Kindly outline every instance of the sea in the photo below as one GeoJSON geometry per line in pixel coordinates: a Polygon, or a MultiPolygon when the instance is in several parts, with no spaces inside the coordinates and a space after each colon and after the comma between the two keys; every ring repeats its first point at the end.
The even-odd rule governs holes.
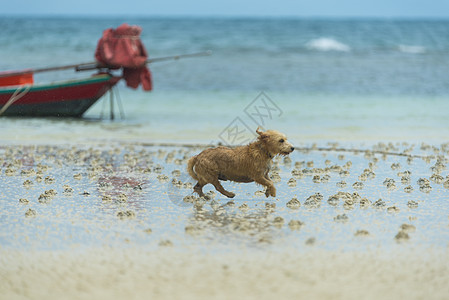
{"type": "MultiPolygon", "coordinates": [[[[449,238],[448,223],[448,200],[449,175],[447,165],[449,134],[449,20],[379,19],[240,18],[146,17],[20,17],[2,16],[0,20],[0,71],[70,65],[93,61],[97,43],[105,29],[117,27],[124,23],[142,26],[141,38],[151,58],[211,51],[211,55],[149,64],[155,88],[150,92],[129,88],[121,81],[114,93],[114,119],[111,118],[109,94],[105,96],[80,119],[36,118],[0,118],[0,225],[0,246],[10,249],[65,249],[73,246],[110,245],[120,246],[199,245],[213,252],[229,246],[239,253],[242,243],[263,250],[298,245],[298,249],[306,249],[310,243],[326,249],[346,248],[363,250],[367,244],[386,249],[397,246],[397,240],[410,240],[403,247],[424,245],[447,251],[449,238]],[[276,158],[277,197],[267,199],[256,184],[222,183],[237,195],[231,202],[208,185],[205,190],[214,201],[191,200],[193,182],[185,170],[186,160],[202,150],[191,145],[237,145],[251,142],[258,126],[283,132],[297,149],[287,158],[276,158]],[[291,201],[300,203],[301,208],[289,209],[291,201]],[[406,233],[399,228],[416,228],[416,233],[406,233]]],[[[91,76],[95,72],[67,70],[34,74],[37,84],[91,76]]]]}
{"type": "MultiPolygon", "coordinates": [[[[114,121],[110,117],[110,97],[106,96],[89,110],[82,119],[59,119],[1,118],[0,142],[9,143],[45,143],[49,141],[67,143],[125,140],[129,141],[238,144],[250,139],[257,127],[276,129],[287,134],[295,144],[336,141],[351,143],[371,143],[380,141],[445,142],[449,139],[449,78],[449,20],[401,19],[251,18],[211,17],[56,17],[2,16],[0,20],[0,71],[68,65],[93,61],[96,45],[104,30],[126,23],[142,27],[141,38],[151,58],[211,51],[209,56],[153,63],[149,65],[153,78],[154,88],[152,92],[128,89],[122,81],[118,86],[114,109],[114,121]],[[249,136],[237,138],[233,132],[244,132],[249,136]]],[[[69,70],[34,74],[36,82],[50,82],[90,76],[93,72],[78,72],[69,70]]]]}

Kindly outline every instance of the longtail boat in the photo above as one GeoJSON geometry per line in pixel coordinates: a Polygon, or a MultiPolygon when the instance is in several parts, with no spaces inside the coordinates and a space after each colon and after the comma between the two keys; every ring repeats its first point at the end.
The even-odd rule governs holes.
{"type": "Polygon", "coordinates": [[[63,81],[46,84],[38,84],[0,87],[0,103],[2,116],[52,117],[81,117],[90,107],[116,84],[122,78],[117,76],[113,76],[109,74],[97,74],[90,77],[76,80],[63,81]]]}
{"type": "Polygon", "coordinates": [[[14,71],[0,72],[0,116],[41,117],[80,117],[98,100],[115,86],[121,79],[125,80],[128,87],[137,88],[140,84],[145,91],[150,91],[152,87],[151,74],[146,64],[160,61],[173,60],[184,58],[210,55],[211,51],[147,59],[147,53],[140,39],[141,28],[137,26],[130,26],[124,23],[116,29],[108,29],[104,31],[103,37],[99,40],[95,54],[96,62],[91,62],[71,65],[14,71]],[[43,84],[34,84],[33,74],[43,72],[66,70],[73,69],[77,71],[97,70],[97,74],[81,79],[69,80],[43,84]],[[122,76],[113,75],[112,70],[123,69],[122,76]]]}
{"type": "MultiPolygon", "coordinates": [[[[0,116],[37,117],[70,117],[79,118],[97,101],[106,93],[112,89],[123,77],[109,74],[109,68],[97,62],[89,62],[80,64],[21,71],[14,71],[0,72],[0,116]],[[82,79],[61,81],[43,84],[35,84],[32,79],[32,74],[41,72],[65,70],[73,68],[76,71],[86,71],[95,69],[105,71],[82,79]]],[[[183,58],[212,55],[210,51],[196,53],[154,58],[146,60],[147,64],[161,61],[176,60],[183,58]]]]}

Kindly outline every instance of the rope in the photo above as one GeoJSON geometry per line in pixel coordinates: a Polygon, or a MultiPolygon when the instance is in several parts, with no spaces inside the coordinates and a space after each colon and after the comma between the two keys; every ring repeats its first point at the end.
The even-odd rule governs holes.
{"type": "Polygon", "coordinates": [[[20,90],[22,87],[17,88],[10,98],[6,103],[1,109],[0,112],[0,116],[15,102],[27,94],[30,89],[31,89],[32,85],[26,85],[25,87],[24,85],[24,90],[20,92],[20,90]]]}

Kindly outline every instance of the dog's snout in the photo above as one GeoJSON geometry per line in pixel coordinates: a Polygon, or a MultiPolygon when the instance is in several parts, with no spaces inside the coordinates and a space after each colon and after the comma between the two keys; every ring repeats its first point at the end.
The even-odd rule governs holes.
{"type": "Polygon", "coordinates": [[[295,147],[292,146],[291,149],[291,151],[294,151],[295,147]]]}

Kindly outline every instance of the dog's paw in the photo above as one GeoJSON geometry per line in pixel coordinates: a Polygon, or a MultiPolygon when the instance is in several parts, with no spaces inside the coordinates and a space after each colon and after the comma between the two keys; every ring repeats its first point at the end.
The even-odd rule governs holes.
{"type": "Polygon", "coordinates": [[[229,198],[234,198],[235,197],[235,193],[229,192],[225,195],[229,198]]]}
{"type": "Polygon", "coordinates": [[[269,196],[276,197],[276,190],[273,186],[272,188],[267,188],[266,192],[265,193],[266,197],[268,198],[269,196]]]}

